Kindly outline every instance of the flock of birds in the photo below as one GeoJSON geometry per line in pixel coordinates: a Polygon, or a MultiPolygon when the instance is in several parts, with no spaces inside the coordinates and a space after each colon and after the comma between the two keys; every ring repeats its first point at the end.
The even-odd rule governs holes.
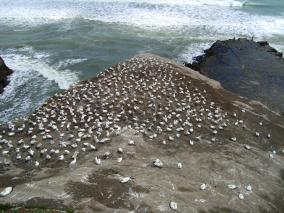
{"type": "MultiPolygon", "coordinates": [[[[48,100],[39,108],[27,118],[6,123],[0,126],[0,161],[2,169],[9,168],[10,164],[31,167],[38,167],[54,163],[63,162],[67,165],[74,166],[78,158],[92,151],[96,156],[96,164],[101,164],[103,160],[111,157],[111,151],[99,154],[100,146],[111,142],[112,137],[120,134],[124,127],[134,129],[137,134],[142,134],[145,140],[155,140],[165,145],[170,143],[178,145],[180,141],[193,145],[202,139],[210,143],[217,143],[224,139],[222,135],[229,126],[246,127],[244,121],[238,118],[238,113],[244,113],[245,109],[238,112],[227,112],[215,101],[213,96],[202,85],[197,86],[196,80],[190,78],[179,71],[172,65],[155,58],[134,58],[106,70],[93,79],[78,84],[66,91],[57,94],[48,100]]],[[[162,162],[158,158],[153,162],[153,166],[162,167],[162,162]]],[[[235,134],[227,139],[233,142],[239,140],[235,134]]],[[[129,139],[128,146],[135,145],[135,141],[129,139]]],[[[255,137],[260,137],[260,132],[255,132],[255,137]]],[[[171,203],[172,208],[176,208],[176,203],[171,203]]],[[[270,138],[270,134],[266,133],[265,137],[270,138]]],[[[116,151],[122,153],[122,147],[116,151]]],[[[182,168],[182,164],[178,164],[178,168],[182,168]]],[[[122,156],[116,160],[121,161],[122,156]]],[[[251,149],[247,144],[246,149],[251,149]]]]}
{"type": "MultiPolygon", "coordinates": [[[[177,141],[187,141],[191,145],[202,138],[207,139],[213,143],[218,141],[217,135],[233,122],[235,126],[241,125],[245,128],[244,120],[238,120],[236,111],[231,116],[214,102],[210,94],[204,89],[197,88],[186,75],[174,70],[171,65],[155,59],[139,59],[135,58],[111,68],[100,74],[94,79],[81,83],[62,93],[57,94],[48,100],[28,118],[26,118],[21,122],[9,122],[0,126],[0,148],[2,152],[1,165],[10,165],[10,159],[16,162],[34,163],[34,166],[40,166],[40,161],[60,160],[75,164],[77,159],[82,153],[96,151],[98,146],[111,140],[111,136],[120,134],[122,128],[126,126],[135,130],[138,134],[142,134],[149,139],[158,139],[164,144],[177,141]]],[[[237,137],[233,136],[229,139],[237,142],[237,137]]],[[[260,132],[255,132],[256,137],[260,136],[260,132]]],[[[129,141],[129,145],[133,145],[135,141],[129,141]]],[[[244,148],[251,149],[247,144],[244,148]]],[[[98,156],[98,165],[101,161],[98,156]]],[[[105,152],[105,157],[110,154],[105,152]]],[[[268,133],[267,138],[272,137],[268,133]]]]}

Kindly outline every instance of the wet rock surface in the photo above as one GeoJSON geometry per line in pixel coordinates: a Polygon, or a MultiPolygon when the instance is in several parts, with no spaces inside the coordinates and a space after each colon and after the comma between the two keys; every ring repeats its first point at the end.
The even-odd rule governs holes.
{"type": "Polygon", "coordinates": [[[4,87],[6,87],[9,83],[8,76],[12,74],[12,70],[6,66],[6,65],[3,59],[0,56],[0,94],[3,93],[4,89],[4,87]]]}
{"type": "Polygon", "coordinates": [[[215,42],[210,48],[204,51],[204,55],[198,56],[192,64],[187,63],[186,66],[198,71],[207,76],[220,82],[224,88],[247,98],[259,101],[274,110],[283,114],[284,110],[284,63],[283,54],[278,52],[266,42],[255,42],[251,40],[243,39],[232,39],[228,40],[215,42]]]}
{"type": "Polygon", "coordinates": [[[283,212],[284,128],[283,118],[272,112],[260,104],[235,95],[223,89],[219,83],[189,69],[154,55],[140,55],[106,70],[93,79],[75,85],[70,89],[56,95],[48,100],[26,119],[13,121],[0,125],[0,165],[1,173],[0,178],[1,190],[10,186],[14,189],[9,195],[0,198],[0,203],[17,206],[42,207],[64,211],[70,209],[80,212],[200,212],[283,212]],[[161,166],[155,166],[156,159],[161,166]]]}

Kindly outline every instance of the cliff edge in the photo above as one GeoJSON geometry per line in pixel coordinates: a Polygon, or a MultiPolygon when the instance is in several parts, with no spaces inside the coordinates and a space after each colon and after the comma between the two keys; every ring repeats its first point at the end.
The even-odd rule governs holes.
{"type": "Polygon", "coordinates": [[[284,124],[282,118],[260,104],[233,94],[222,88],[219,83],[202,75],[197,72],[155,55],[146,54],[138,56],[109,68],[94,78],[77,84],[70,89],[57,94],[49,99],[26,119],[11,121],[0,126],[1,169],[0,184],[3,193],[4,189],[10,193],[0,198],[0,203],[25,208],[38,208],[38,206],[66,211],[72,209],[81,212],[127,212],[131,211],[142,212],[283,212],[284,176],[284,124]]]}

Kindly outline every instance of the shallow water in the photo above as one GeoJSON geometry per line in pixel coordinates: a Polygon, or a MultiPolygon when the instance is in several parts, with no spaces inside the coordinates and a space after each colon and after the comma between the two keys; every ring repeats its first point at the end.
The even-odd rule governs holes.
{"type": "Polygon", "coordinates": [[[149,52],[173,59],[180,62],[185,61],[191,61],[193,56],[199,55],[203,49],[208,48],[216,39],[226,39],[234,37],[252,37],[258,40],[267,40],[280,51],[284,51],[284,0],[251,0],[247,1],[229,0],[159,0],[155,1],[145,0],[43,0],[0,0],[0,54],[6,62],[15,72],[11,77],[11,83],[0,97],[0,122],[25,115],[34,109],[47,98],[59,91],[67,88],[74,83],[94,76],[105,68],[140,53],[149,52]]]}

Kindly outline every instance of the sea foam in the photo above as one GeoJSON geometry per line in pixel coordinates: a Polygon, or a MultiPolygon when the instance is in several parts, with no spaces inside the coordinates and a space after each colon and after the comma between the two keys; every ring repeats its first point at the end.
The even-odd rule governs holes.
{"type": "MultiPolygon", "coordinates": [[[[23,72],[29,72],[33,71],[38,73],[48,80],[53,81],[57,83],[60,89],[67,89],[73,84],[78,81],[77,72],[66,69],[60,70],[54,66],[48,64],[48,59],[49,55],[45,53],[41,52],[36,52],[30,47],[24,47],[26,48],[14,49],[10,49],[5,51],[6,53],[1,54],[3,58],[10,67],[11,69],[16,71],[15,74],[23,72]]],[[[78,63],[82,60],[76,60],[72,63],[78,63]]],[[[70,58],[69,61],[73,61],[70,58]]]]}
{"type": "Polygon", "coordinates": [[[67,89],[73,84],[78,81],[77,73],[73,71],[64,68],[63,64],[66,66],[72,64],[80,63],[83,59],[67,59],[63,62],[59,63],[63,66],[50,65],[48,62],[49,55],[47,53],[34,51],[32,47],[23,47],[25,48],[11,49],[0,51],[1,56],[9,67],[14,70],[13,74],[9,77],[10,83],[4,88],[4,93],[0,95],[0,123],[13,119],[13,118],[25,115],[33,110],[41,104],[48,97],[56,92],[60,89],[67,89]]]}
{"type": "Polygon", "coordinates": [[[0,4],[0,24],[17,25],[22,26],[55,23],[64,20],[81,19],[97,21],[108,23],[116,23],[140,27],[147,30],[159,30],[163,29],[176,31],[182,29],[197,30],[201,28],[216,34],[226,34],[232,36],[243,36],[266,37],[276,34],[284,34],[284,16],[272,16],[247,13],[241,10],[242,6],[246,4],[246,1],[228,0],[183,0],[179,1],[169,0],[159,0],[155,1],[145,0],[140,1],[136,0],[80,0],[76,1],[66,0],[45,0],[41,1],[29,0],[22,0],[6,1],[0,1],[5,3],[0,4]]]}

